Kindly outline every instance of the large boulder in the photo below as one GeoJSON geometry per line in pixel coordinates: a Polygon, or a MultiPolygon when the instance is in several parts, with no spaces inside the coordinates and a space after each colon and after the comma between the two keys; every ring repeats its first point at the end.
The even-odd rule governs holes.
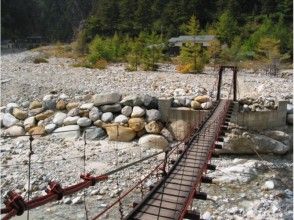
{"type": "Polygon", "coordinates": [[[250,132],[245,132],[241,134],[243,135],[236,135],[232,134],[225,138],[225,143],[222,150],[218,150],[219,153],[226,153],[247,154],[254,154],[257,152],[263,154],[271,153],[276,154],[284,154],[288,152],[290,148],[290,146],[282,143],[278,141],[264,135],[249,133],[250,132]]]}
{"type": "Polygon", "coordinates": [[[57,127],[56,124],[52,124],[54,123],[50,124],[49,124],[45,126],[45,132],[48,134],[52,133],[56,128],[57,127]]]}
{"type": "Polygon", "coordinates": [[[30,110],[28,115],[31,116],[35,116],[43,112],[44,110],[42,107],[41,108],[37,108],[30,110]]]}
{"type": "Polygon", "coordinates": [[[201,104],[202,109],[207,110],[212,108],[213,104],[211,101],[206,102],[201,104]]]}
{"type": "Polygon", "coordinates": [[[56,107],[56,99],[53,95],[49,94],[51,95],[45,95],[43,98],[42,107],[46,110],[54,110],[56,107]]]}
{"type": "Polygon", "coordinates": [[[108,105],[104,105],[100,107],[101,111],[104,112],[109,112],[116,113],[121,111],[121,105],[117,103],[117,104],[108,105]]]}
{"type": "Polygon", "coordinates": [[[143,130],[145,126],[145,122],[143,118],[132,118],[130,119],[129,119],[128,123],[130,128],[137,132],[143,130]]]}
{"type": "Polygon", "coordinates": [[[210,101],[210,97],[205,95],[203,96],[198,96],[194,98],[194,101],[196,101],[200,103],[204,103],[210,101]]]}
{"type": "Polygon", "coordinates": [[[138,95],[130,95],[125,97],[119,102],[124,106],[142,106],[144,103],[143,102],[138,95]]]}
{"type": "Polygon", "coordinates": [[[67,116],[65,113],[61,112],[57,112],[54,116],[53,121],[53,123],[59,126],[63,124],[64,120],[67,116]]]}
{"type": "Polygon", "coordinates": [[[161,119],[161,114],[159,110],[155,109],[149,109],[151,110],[147,110],[146,113],[146,118],[147,122],[156,121],[161,119]]]}
{"type": "Polygon", "coordinates": [[[117,93],[106,93],[102,94],[96,94],[92,96],[92,101],[96,107],[97,106],[112,104],[118,103],[121,99],[121,94],[117,93]]]}
{"type": "Polygon", "coordinates": [[[35,118],[37,121],[44,120],[52,116],[54,113],[52,110],[48,110],[46,111],[36,115],[35,118]]]}
{"type": "Polygon", "coordinates": [[[283,144],[288,145],[289,145],[291,141],[292,143],[290,135],[282,131],[276,130],[271,130],[267,131],[264,131],[263,133],[264,135],[269,137],[273,139],[283,143],[283,144]]]}
{"type": "Polygon", "coordinates": [[[77,102],[71,102],[66,105],[66,109],[69,111],[72,109],[79,107],[79,103],[77,102]]]}
{"type": "Polygon", "coordinates": [[[82,127],[86,127],[91,125],[92,121],[90,119],[86,117],[81,117],[83,118],[79,118],[77,121],[77,124],[82,127]]]}
{"type": "Polygon", "coordinates": [[[84,110],[88,110],[92,109],[92,108],[94,105],[94,103],[85,103],[81,105],[80,108],[80,109],[84,110]]]}
{"type": "Polygon", "coordinates": [[[13,117],[14,115],[17,119],[22,120],[23,120],[28,117],[28,113],[25,111],[18,108],[14,108],[13,111],[13,117]]]}
{"type": "Polygon", "coordinates": [[[113,125],[109,125],[105,126],[107,133],[109,137],[109,140],[118,141],[127,142],[131,141],[135,138],[136,134],[136,132],[132,129],[128,127],[121,126],[116,124],[111,124],[113,125]]]}
{"type": "Polygon", "coordinates": [[[5,113],[3,116],[2,122],[5,127],[10,127],[16,124],[16,122],[17,124],[19,120],[14,117],[14,116],[9,113],[5,113]]]}
{"type": "Polygon", "coordinates": [[[15,136],[24,135],[25,133],[25,132],[24,128],[20,126],[15,125],[13,126],[12,126],[5,130],[5,134],[11,136],[15,136]]]}
{"type": "Polygon", "coordinates": [[[52,132],[53,135],[60,138],[66,138],[71,139],[80,137],[80,126],[76,125],[68,125],[70,126],[66,126],[58,128],[52,132]]]}
{"type": "Polygon", "coordinates": [[[133,110],[131,106],[124,106],[121,111],[121,113],[127,117],[131,116],[132,112],[132,110],[133,110]]]}
{"type": "Polygon", "coordinates": [[[42,107],[42,103],[36,100],[35,100],[31,102],[29,108],[29,109],[33,109],[40,108],[42,107]]]}
{"type": "Polygon", "coordinates": [[[35,117],[31,117],[27,118],[24,122],[24,126],[26,131],[28,131],[28,130],[36,125],[36,122],[35,117]]]}
{"type": "Polygon", "coordinates": [[[108,123],[106,122],[111,122],[112,121],[114,116],[113,115],[111,112],[105,112],[107,113],[103,113],[101,117],[101,119],[102,121],[108,123]]]}
{"type": "Polygon", "coordinates": [[[128,123],[128,119],[129,121],[128,117],[124,116],[126,115],[120,114],[122,115],[117,115],[119,116],[115,117],[114,121],[115,123],[124,124],[128,123]]]}
{"type": "Polygon", "coordinates": [[[165,137],[169,142],[173,142],[174,139],[173,136],[169,130],[165,128],[163,128],[160,133],[161,133],[161,135],[165,137]]]}
{"type": "Polygon", "coordinates": [[[142,108],[138,106],[134,106],[133,109],[131,116],[133,118],[137,117],[141,117],[145,115],[145,109],[142,108]]]}
{"type": "Polygon", "coordinates": [[[5,112],[8,113],[12,114],[14,108],[18,108],[20,106],[16,103],[8,103],[6,106],[5,112]]]}
{"type": "Polygon", "coordinates": [[[149,148],[155,148],[165,150],[169,145],[168,141],[162,136],[160,135],[150,134],[146,134],[139,139],[138,144],[144,147],[149,148]]]}
{"type": "Polygon", "coordinates": [[[56,109],[59,110],[65,110],[66,108],[66,103],[67,105],[66,101],[61,99],[62,100],[57,101],[56,105],[56,109]]]}
{"type": "Polygon", "coordinates": [[[70,115],[70,117],[66,117],[63,121],[63,123],[65,126],[70,125],[76,125],[78,120],[81,118],[78,116],[71,117],[70,115]]]}
{"type": "Polygon", "coordinates": [[[106,136],[106,134],[104,130],[104,129],[96,127],[97,126],[92,126],[88,128],[87,128],[85,132],[86,132],[86,139],[92,140],[101,138],[106,136]]]}
{"type": "Polygon", "coordinates": [[[158,99],[155,97],[153,97],[147,94],[143,95],[141,95],[140,98],[144,105],[147,109],[157,109],[158,107],[158,99]]]}
{"type": "Polygon", "coordinates": [[[101,118],[102,113],[97,107],[93,107],[90,111],[89,113],[89,117],[92,121],[96,121],[101,118]]]}
{"type": "Polygon", "coordinates": [[[172,122],[168,127],[168,129],[172,134],[176,140],[180,140],[180,141],[185,139],[190,132],[190,124],[187,122],[183,120],[179,120],[172,122]]]}
{"type": "Polygon", "coordinates": [[[70,109],[67,114],[67,116],[72,116],[70,117],[79,116],[80,111],[78,107],[77,107],[70,109]]]}
{"type": "Polygon", "coordinates": [[[28,134],[35,135],[43,135],[47,132],[45,132],[45,127],[43,126],[38,126],[31,128],[28,132],[30,133],[28,134]]]}
{"type": "Polygon", "coordinates": [[[201,105],[201,103],[197,101],[193,101],[191,102],[191,106],[194,110],[198,110],[202,108],[201,105]]]}
{"type": "Polygon", "coordinates": [[[158,134],[160,133],[163,128],[163,126],[160,122],[152,121],[150,122],[149,123],[145,125],[145,130],[146,128],[147,133],[158,134]]]}

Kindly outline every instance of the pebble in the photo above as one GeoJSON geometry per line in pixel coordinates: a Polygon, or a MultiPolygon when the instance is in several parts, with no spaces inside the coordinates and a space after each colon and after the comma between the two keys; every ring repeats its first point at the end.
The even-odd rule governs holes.
{"type": "Polygon", "coordinates": [[[270,180],[268,182],[267,180],[264,184],[263,189],[267,190],[271,190],[275,188],[275,186],[274,181],[270,180]]]}

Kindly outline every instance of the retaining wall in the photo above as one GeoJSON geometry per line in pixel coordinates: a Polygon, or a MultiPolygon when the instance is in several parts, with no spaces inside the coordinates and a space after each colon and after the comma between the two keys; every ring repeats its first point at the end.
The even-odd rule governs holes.
{"type": "Polygon", "coordinates": [[[252,130],[258,130],[271,129],[277,127],[281,127],[286,125],[287,107],[287,101],[279,101],[278,108],[277,110],[268,111],[254,112],[238,112],[239,107],[239,103],[235,102],[235,113],[232,115],[231,122],[243,127],[245,127],[252,130]]]}

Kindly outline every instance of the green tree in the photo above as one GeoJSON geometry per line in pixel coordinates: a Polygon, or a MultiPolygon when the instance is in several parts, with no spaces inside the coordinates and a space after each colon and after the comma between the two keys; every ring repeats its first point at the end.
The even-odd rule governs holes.
{"type": "Polygon", "coordinates": [[[152,33],[146,36],[146,40],[143,52],[143,69],[146,70],[150,70],[154,71],[156,70],[158,66],[157,63],[162,57],[163,43],[160,35],[158,35],[154,32],[152,32],[152,33]]]}
{"type": "Polygon", "coordinates": [[[231,43],[238,32],[238,25],[236,21],[229,11],[225,11],[219,18],[217,23],[216,28],[217,35],[221,43],[225,43],[229,45],[231,45],[231,43]]]}
{"type": "Polygon", "coordinates": [[[183,32],[190,36],[192,36],[193,40],[189,42],[184,43],[181,48],[180,55],[180,56],[181,65],[185,65],[190,67],[188,72],[194,72],[192,73],[201,72],[204,66],[204,62],[201,44],[195,42],[195,38],[198,33],[199,33],[199,23],[196,17],[196,16],[193,15],[190,19],[188,23],[186,25],[182,25],[181,28],[183,32]]]}
{"type": "Polygon", "coordinates": [[[256,51],[259,56],[263,58],[266,58],[267,60],[278,59],[281,57],[279,46],[280,45],[280,41],[272,38],[266,37],[262,38],[261,38],[257,46],[257,47],[256,51]]]}
{"type": "Polygon", "coordinates": [[[209,58],[213,60],[213,64],[217,63],[216,62],[216,59],[220,57],[221,51],[221,45],[219,40],[216,39],[212,41],[209,45],[207,49],[207,54],[209,58]]]}

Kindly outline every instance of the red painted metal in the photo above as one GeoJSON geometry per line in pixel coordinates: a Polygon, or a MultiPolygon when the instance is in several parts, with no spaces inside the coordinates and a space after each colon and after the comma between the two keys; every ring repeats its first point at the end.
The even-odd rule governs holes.
{"type": "Polygon", "coordinates": [[[63,196],[70,195],[81,190],[89,187],[90,186],[94,186],[96,182],[107,180],[109,177],[104,175],[100,176],[92,176],[89,174],[81,175],[81,177],[84,181],[80,183],[64,188],[62,188],[60,184],[54,181],[50,182],[46,191],[47,195],[35,198],[29,201],[25,202],[23,198],[18,194],[14,192],[8,192],[7,198],[5,202],[6,208],[1,210],[1,214],[6,214],[3,219],[9,219],[14,216],[23,214],[24,210],[29,210],[43,205],[53,201],[62,199],[63,196]]]}

